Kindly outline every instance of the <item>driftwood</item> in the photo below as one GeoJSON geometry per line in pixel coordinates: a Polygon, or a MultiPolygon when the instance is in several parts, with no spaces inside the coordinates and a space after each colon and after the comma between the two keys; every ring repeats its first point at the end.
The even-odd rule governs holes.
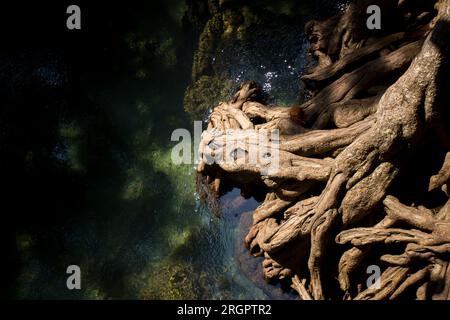
{"type": "Polygon", "coordinates": [[[265,278],[272,281],[288,282],[301,299],[395,299],[401,297],[424,299],[450,299],[450,201],[448,197],[450,170],[449,133],[444,124],[448,123],[448,91],[450,36],[450,0],[428,1],[415,6],[412,1],[354,1],[343,13],[324,21],[307,23],[306,29],[311,45],[311,55],[317,58],[317,65],[303,76],[312,98],[301,105],[288,108],[267,105],[261,97],[259,86],[251,82],[244,83],[231,101],[222,103],[213,110],[200,145],[199,175],[206,177],[212,192],[219,194],[222,181],[249,186],[265,186],[267,194],[264,201],[253,213],[253,224],[244,241],[251,254],[264,257],[263,268],[265,278]],[[362,13],[369,4],[378,4],[390,12],[388,17],[401,19],[402,23],[388,25],[381,34],[367,31],[362,13]],[[441,166],[425,169],[410,163],[421,156],[421,148],[432,140],[434,146],[432,157],[441,159],[441,166]],[[410,187],[404,178],[416,174],[418,181],[429,181],[411,205],[402,203],[410,187]],[[370,265],[378,265],[382,271],[379,288],[367,288],[365,269],[370,265]],[[280,133],[274,139],[270,130],[280,133]]]}

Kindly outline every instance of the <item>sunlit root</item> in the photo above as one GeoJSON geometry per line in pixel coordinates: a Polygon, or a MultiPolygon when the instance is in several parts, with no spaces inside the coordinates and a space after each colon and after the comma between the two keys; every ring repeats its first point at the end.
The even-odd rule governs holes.
{"type": "Polygon", "coordinates": [[[251,255],[265,257],[262,267],[265,278],[271,281],[287,281],[302,299],[395,299],[404,297],[422,299],[450,299],[450,199],[439,188],[447,192],[450,179],[450,153],[447,145],[436,140],[449,141],[448,130],[441,125],[449,122],[448,102],[450,94],[446,88],[449,78],[450,0],[424,2],[415,8],[410,1],[374,1],[359,0],[350,5],[343,13],[324,21],[309,23],[306,27],[311,44],[311,55],[317,59],[317,65],[304,76],[306,89],[313,97],[300,106],[288,107],[269,106],[261,97],[259,86],[250,82],[244,83],[231,102],[219,104],[213,111],[201,140],[199,174],[210,177],[209,182],[213,189],[216,182],[258,187],[264,186],[265,199],[253,213],[253,223],[244,241],[251,255]],[[383,30],[384,34],[373,34],[365,29],[364,19],[357,19],[370,1],[391,9],[389,16],[403,19],[401,27],[383,30]],[[368,286],[367,266],[380,268],[379,286],[368,286]],[[419,162],[429,158],[427,171],[419,162]],[[433,148],[424,148],[431,143],[433,148]]]}
{"type": "Polygon", "coordinates": [[[299,296],[302,300],[313,300],[313,299],[310,294],[306,288],[305,283],[307,281],[302,281],[296,274],[292,279],[292,288],[298,292],[299,296]]]}

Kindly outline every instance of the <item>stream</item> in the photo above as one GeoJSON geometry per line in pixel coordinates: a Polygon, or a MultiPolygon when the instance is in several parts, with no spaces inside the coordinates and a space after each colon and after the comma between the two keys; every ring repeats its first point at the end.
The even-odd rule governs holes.
{"type": "MultiPolygon", "coordinates": [[[[196,193],[194,165],[174,165],[171,160],[171,132],[179,127],[193,131],[192,121],[183,110],[183,94],[190,81],[190,68],[195,46],[193,35],[185,32],[180,22],[186,8],[183,1],[167,1],[137,24],[138,32],[124,32],[120,34],[121,50],[100,51],[91,55],[81,70],[72,70],[66,54],[57,49],[26,50],[14,58],[2,56],[2,61],[12,61],[29,67],[8,66],[18,74],[16,82],[31,81],[40,85],[42,91],[51,93],[51,103],[43,100],[42,105],[50,106],[56,115],[38,127],[49,134],[40,138],[39,143],[28,145],[22,152],[27,172],[15,182],[30,201],[13,200],[18,212],[25,212],[30,224],[22,223],[22,216],[17,216],[15,237],[17,273],[12,296],[21,299],[291,299],[296,297],[262,281],[261,260],[249,257],[243,245],[243,237],[250,223],[251,213],[259,204],[255,199],[242,197],[238,189],[231,190],[220,198],[221,217],[211,214],[196,193]],[[66,267],[73,264],[80,266],[82,277],[82,290],[66,290],[66,267]],[[77,79],[76,90],[67,95],[62,88],[70,83],[74,73],[77,79]],[[77,95],[75,112],[68,107],[72,94],[77,95]],[[117,61],[126,61],[118,67],[117,61]]],[[[222,52],[221,61],[227,61],[229,75],[236,87],[247,78],[260,83],[276,104],[290,105],[298,100],[299,78],[303,71],[308,47],[303,34],[303,25],[299,25],[281,44],[262,41],[256,46],[251,43],[222,52]]]]}

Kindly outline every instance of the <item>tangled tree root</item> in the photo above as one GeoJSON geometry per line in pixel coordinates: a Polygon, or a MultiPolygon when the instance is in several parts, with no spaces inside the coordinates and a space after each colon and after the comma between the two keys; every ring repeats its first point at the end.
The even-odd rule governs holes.
{"type": "Polygon", "coordinates": [[[210,188],[219,195],[222,180],[243,185],[264,185],[267,191],[265,201],[254,211],[253,224],[244,242],[252,255],[264,256],[263,271],[268,280],[288,281],[302,299],[395,299],[401,297],[424,299],[450,299],[450,201],[448,195],[450,176],[450,161],[448,125],[448,94],[445,86],[449,78],[450,0],[432,1],[394,0],[353,2],[342,14],[322,22],[311,21],[306,27],[311,44],[311,54],[317,58],[318,64],[303,77],[312,98],[299,107],[285,108],[269,106],[261,99],[259,86],[251,82],[245,83],[230,102],[221,104],[214,109],[200,146],[201,162],[198,169],[200,174],[207,177],[210,188]],[[384,28],[382,33],[375,34],[366,30],[362,12],[374,2],[386,9],[390,17],[404,22],[384,28]],[[228,129],[252,130],[256,132],[278,129],[281,135],[276,145],[276,152],[266,152],[270,139],[263,141],[241,131],[228,129]],[[379,287],[367,286],[366,267],[374,264],[382,270],[379,287]],[[253,162],[248,160],[255,150],[264,156],[253,162]],[[415,205],[405,205],[399,199],[423,205],[431,205],[431,209],[415,205]],[[425,167],[418,162],[433,158],[440,161],[428,161],[425,167]],[[269,166],[276,160],[280,166],[275,170],[269,166]],[[428,180],[428,186],[417,186],[428,180]],[[417,183],[408,185],[409,180],[417,183]]]}

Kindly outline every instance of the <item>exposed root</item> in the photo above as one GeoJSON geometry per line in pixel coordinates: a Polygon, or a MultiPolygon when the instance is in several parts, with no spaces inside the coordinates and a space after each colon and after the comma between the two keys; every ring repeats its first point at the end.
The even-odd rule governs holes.
{"type": "MultiPolygon", "coordinates": [[[[450,21],[450,0],[431,1],[414,8],[411,1],[371,1],[359,0],[350,5],[344,13],[325,21],[309,23],[306,27],[311,43],[311,54],[317,58],[319,64],[303,77],[313,97],[302,105],[289,108],[269,106],[260,98],[260,88],[252,82],[245,83],[230,102],[221,104],[214,109],[201,140],[199,173],[208,177],[213,191],[218,192],[218,183],[225,180],[242,185],[265,185],[267,189],[266,199],[253,213],[253,224],[244,242],[252,255],[264,257],[263,268],[266,279],[289,281],[302,299],[395,299],[401,297],[448,299],[450,295],[450,200],[442,193],[437,194],[439,187],[447,192],[450,179],[450,153],[442,143],[428,156],[437,158],[447,153],[440,170],[434,167],[432,172],[412,163],[432,136],[439,122],[448,123],[446,82],[448,78],[450,21]],[[389,16],[403,19],[399,30],[390,25],[380,34],[369,33],[357,18],[368,2],[390,8],[389,16]],[[365,269],[369,265],[379,266],[382,270],[379,287],[367,287],[365,269]],[[429,186],[405,185],[405,176],[412,176],[421,184],[429,178],[429,186]],[[415,202],[429,207],[418,206],[405,199],[410,190],[417,198],[415,202]],[[270,130],[277,130],[280,135],[274,138],[270,130]]],[[[442,141],[450,141],[446,130],[439,130],[442,141]]]]}

